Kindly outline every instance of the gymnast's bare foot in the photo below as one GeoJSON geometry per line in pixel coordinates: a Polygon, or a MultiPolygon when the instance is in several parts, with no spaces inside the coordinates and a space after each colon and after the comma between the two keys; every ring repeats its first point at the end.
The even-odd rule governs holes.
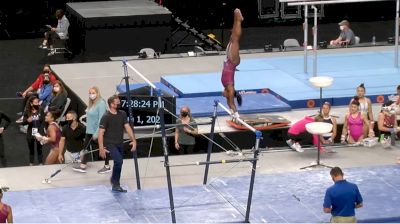
{"type": "Polygon", "coordinates": [[[235,20],[236,19],[237,19],[241,21],[245,20],[244,19],[243,17],[240,9],[236,8],[234,11],[235,20]]]}

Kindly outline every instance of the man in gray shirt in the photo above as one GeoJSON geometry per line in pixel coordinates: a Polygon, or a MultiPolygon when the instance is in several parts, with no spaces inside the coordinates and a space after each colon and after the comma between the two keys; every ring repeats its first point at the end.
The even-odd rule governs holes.
{"type": "Polygon", "coordinates": [[[330,41],[330,45],[338,46],[343,45],[351,45],[355,44],[355,37],[354,32],[348,27],[350,27],[350,23],[346,20],[344,20],[339,23],[338,24],[340,28],[341,32],[338,38],[330,41]]]}

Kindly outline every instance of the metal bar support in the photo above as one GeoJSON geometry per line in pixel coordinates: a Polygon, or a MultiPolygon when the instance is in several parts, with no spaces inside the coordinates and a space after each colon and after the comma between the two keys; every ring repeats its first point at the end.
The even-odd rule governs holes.
{"type": "MultiPolygon", "coordinates": [[[[207,150],[207,154],[206,161],[209,162],[211,158],[212,149],[213,147],[213,143],[215,131],[215,126],[217,115],[218,102],[217,99],[214,103],[214,108],[211,125],[211,130],[207,150]]],[[[206,164],[205,168],[203,181],[203,185],[205,185],[207,184],[209,169],[209,165],[211,164],[206,164]]]]}
{"type": "MultiPolygon", "coordinates": [[[[132,153],[132,157],[134,161],[135,172],[136,178],[137,189],[139,190],[141,189],[140,176],[138,161],[137,150],[133,152],[132,153]]],[[[123,61],[124,74],[124,78],[126,87],[126,98],[129,103],[131,100],[129,82],[129,77],[128,72],[127,65],[126,61],[123,61]]],[[[134,128],[134,123],[133,112],[132,107],[128,107],[128,109],[129,125],[130,125],[133,130],[134,128]]]]}
{"type": "Polygon", "coordinates": [[[252,199],[254,186],[256,170],[257,166],[257,162],[259,153],[259,149],[260,141],[262,138],[262,134],[259,130],[255,132],[256,138],[254,153],[253,159],[254,159],[252,166],[252,170],[251,174],[249,190],[247,205],[246,209],[245,222],[248,223],[250,222],[250,214],[252,199]]]}

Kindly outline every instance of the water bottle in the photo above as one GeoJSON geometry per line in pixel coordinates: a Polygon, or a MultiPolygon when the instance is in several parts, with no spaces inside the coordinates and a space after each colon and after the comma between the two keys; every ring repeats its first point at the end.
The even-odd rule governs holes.
{"type": "Polygon", "coordinates": [[[374,35],[372,38],[372,45],[376,45],[376,37],[374,35]]]}

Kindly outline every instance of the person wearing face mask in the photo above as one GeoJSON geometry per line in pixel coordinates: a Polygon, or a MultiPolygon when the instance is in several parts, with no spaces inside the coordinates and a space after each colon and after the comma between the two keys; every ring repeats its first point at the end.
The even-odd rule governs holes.
{"type": "Polygon", "coordinates": [[[40,110],[39,100],[37,96],[31,96],[28,100],[24,114],[23,119],[22,125],[28,125],[26,137],[29,150],[29,163],[32,167],[34,164],[35,146],[37,153],[37,159],[39,164],[43,164],[42,153],[42,146],[39,141],[36,140],[35,135],[38,133],[44,136],[44,120],[45,116],[43,110],[40,110]]]}
{"type": "Polygon", "coordinates": [[[51,100],[52,95],[53,87],[52,83],[50,81],[50,77],[48,73],[45,73],[42,87],[40,89],[38,92],[38,97],[40,101],[40,104],[41,108],[44,108],[48,106],[51,100]]]}
{"type": "Polygon", "coordinates": [[[53,90],[52,95],[47,111],[51,111],[56,113],[57,114],[61,114],[67,101],[67,92],[61,82],[57,80],[53,84],[53,90]]]}
{"type": "MultiPolygon", "coordinates": [[[[97,143],[100,120],[105,113],[107,109],[107,105],[104,99],[101,97],[100,92],[98,87],[94,86],[89,89],[88,97],[89,97],[88,103],[88,107],[86,111],[86,133],[84,146],[88,146],[90,144],[92,147],[92,149],[97,148],[97,143]]],[[[110,154],[106,154],[105,162],[104,166],[97,172],[100,174],[111,172],[111,168],[109,164],[110,154]]],[[[86,155],[86,157],[88,156],[90,155],[86,155]]]]}
{"type": "Polygon", "coordinates": [[[118,109],[120,104],[120,98],[116,95],[112,95],[107,101],[109,109],[103,116],[100,122],[98,139],[99,147],[99,154],[101,158],[105,158],[107,153],[111,154],[114,162],[111,179],[112,191],[125,193],[127,191],[121,187],[120,182],[121,173],[123,162],[123,155],[124,129],[129,137],[131,141],[129,144],[131,147],[131,152],[136,151],[137,142],[133,131],[133,127],[128,123],[127,114],[123,111],[118,109]]]}
{"type": "Polygon", "coordinates": [[[338,24],[341,31],[339,36],[337,39],[333,40],[330,41],[330,45],[336,46],[345,45],[351,45],[355,44],[355,36],[354,32],[350,29],[350,23],[346,20],[344,20],[339,23],[338,24]]]}
{"type": "MultiPolygon", "coordinates": [[[[67,125],[62,128],[62,132],[60,141],[59,146],[59,152],[58,159],[60,163],[64,163],[64,155],[66,150],[74,155],[78,153],[85,148],[84,143],[86,129],[84,125],[79,122],[77,113],[74,111],[67,111],[66,116],[67,125]]],[[[73,170],[79,172],[86,172],[86,163],[87,161],[83,158],[81,158],[81,163],[73,167],[73,170]]]]}
{"type": "MultiPolygon", "coordinates": [[[[25,91],[21,92],[17,92],[17,95],[23,97],[24,99],[22,105],[22,110],[20,111],[24,111],[28,98],[33,94],[38,95],[41,91],[42,93],[43,99],[40,100],[42,100],[47,99],[45,100],[50,100],[46,94],[44,93],[47,91],[42,90],[42,86],[43,88],[48,83],[44,80],[48,79],[46,78],[47,76],[50,83],[51,83],[57,80],[55,76],[51,71],[50,65],[46,64],[43,68],[42,72],[40,73],[36,79],[25,91]]],[[[21,118],[16,122],[18,123],[22,122],[22,112],[21,114],[21,118]]]]}
{"type": "Polygon", "coordinates": [[[36,79],[25,91],[21,92],[20,92],[17,94],[25,98],[26,97],[27,97],[29,93],[36,92],[42,87],[45,77],[46,73],[49,77],[50,82],[53,82],[57,80],[57,79],[51,70],[50,65],[46,64],[46,66],[45,64],[41,73],[40,73],[36,79]]]}
{"type": "Polygon", "coordinates": [[[180,113],[180,117],[176,122],[177,126],[175,130],[175,147],[179,152],[181,154],[189,154],[193,153],[193,151],[195,143],[195,137],[198,133],[197,125],[193,118],[191,117],[190,113],[190,109],[186,106],[185,106],[181,108],[180,113]]]}

